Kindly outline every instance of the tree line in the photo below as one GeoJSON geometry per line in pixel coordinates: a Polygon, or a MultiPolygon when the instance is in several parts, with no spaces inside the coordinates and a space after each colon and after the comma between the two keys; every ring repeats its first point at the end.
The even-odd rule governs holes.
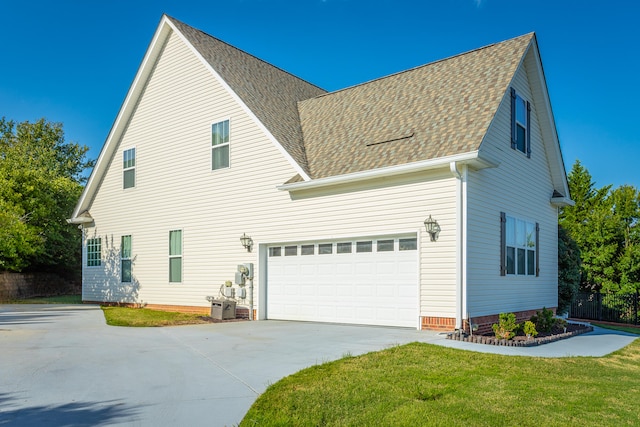
{"type": "Polygon", "coordinates": [[[610,184],[597,189],[590,172],[577,160],[568,176],[568,180],[571,196],[576,205],[563,208],[559,217],[560,230],[559,253],[559,282],[563,280],[563,275],[578,275],[574,288],[591,291],[615,293],[634,293],[640,291],[640,194],[635,186],[623,185],[614,189],[610,184]],[[580,266],[568,261],[572,249],[565,250],[568,244],[579,251],[580,266]]]}
{"type": "Polygon", "coordinates": [[[25,121],[20,123],[1,117],[0,122],[0,271],[23,272],[49,272],[77,277],[81,270],[81,234],[77,228],[66,223],[82,191],[86,180],[85,171],[95,163],[87,158],[88,147],[66,141],[62,124],[49,122],[44,119],[33,122],[25,121]]]}

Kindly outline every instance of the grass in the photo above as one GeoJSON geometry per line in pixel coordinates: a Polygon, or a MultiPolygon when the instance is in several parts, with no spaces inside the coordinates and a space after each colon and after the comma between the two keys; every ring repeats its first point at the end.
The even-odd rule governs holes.
{"type": "Polygon", "coordinates": [[[597,323],[591,323],[595,326],[597,326],[602,328],[609,329],[626,332],[634,334],[640,335],[640,327],[638,327],[619,325],[603,324],[597,323]]]}
{"type": "Polygon", "coordinates": [[[184,313],[160,311],[142,308],[109,307],[103,306],[102,308],[108,325],[115,326],[144,327],[173,326],[180,325],[208,323],[208,321],[202,319],[202,314],[188,314],[184,313]]]}
{"type": "Polygon", "coordinates": [[[9,304],[82,304],[82,300],[81,295],[64,295],[62,296],[40,297],[10,301],[9,304]]]}
{"type": "Polygon", "coordinates": [[[421,343],[414,343],[356,357],[351,357],[305,369],[270,386],[257,400],[242,421],[241,426],[294,426],[303,425],[352,426],[356,425],[381,426],[568,426],[639,425],[638,398],[640,391],[640,339],[623,349],[604,358],[539,358],[506,356],[465,351],[421,343]]]}

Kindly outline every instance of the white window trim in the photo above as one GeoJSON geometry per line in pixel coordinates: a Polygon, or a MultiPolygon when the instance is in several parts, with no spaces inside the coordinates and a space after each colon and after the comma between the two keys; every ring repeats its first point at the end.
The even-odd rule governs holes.
{"type": "Polygon", "coordinates": [[[131,190],[136,188],[138,183],[137,177],[138,155],[138,151],[136,146],[131,146],[122,150],[122,159],[123,163],[122,176],[122,190],[124,191],[131,190]],[[134,166],[126,168],[124,166],[124,153],[130,150],[134,150],[134,166]],[[124,173],[130,170],[134,170],[134,186],[126,188],[124,186],[124,173]]]}
{"type": "Polygon", "coordinates": [[[531,277],[537,277],[536,266],[536,259],[538,255],[537,246],[540,242],[536,242],[536,221],[506,214],[505,234],[508,234],[507,224],[509,223],[509,219],[513,220],[516,227],[515,233],[516,233],[514,237],[516,241],[513,245],[509,245],[508,241],[505,237],[505,264],[506,276],[531,277]],[[518,221],[524,222],[526,231],[527,225],[532,225],[533,235],[532,239],[533,243],[533,246],[527,246],[526,241],[524,246],[518,245],[517,226],[518,221]],[[525,249],[525,258],[524,274],[518,274],[518,249],[525,249]],[[508,267],[508,248],[514,248],[514,273],[509,273],[507,269],[508,267]],[[528,256],[526,252],[532,249],[534,253],[533,266],[533,274],[529,274],[528,256]]]}
{"type": "Polygon", "coordinates": [[[133,245],[133,241],[132,234],[121,235],[120,262],[120,277],[121,283],[133,283],[133,266],[132,261],[133,245]],[[122,281],[123,269],[122,270],[123,261],[129,261],[131,262],[130,266],[130,270],[131,280],[127,282],[122,281]],[[129,257],[125,257],[123,256],[122,245],[122,238],[127,236],[131,237],[130,238],[130,252],[129,257]]]}
{"type": "MultiPolygon", "coordinates": [[[[529,125],[526,121],[527,117],[527,100],[521,96],[516,89],[516,110],[515,115],[516,127],[519,125],[523,127],[525,137],[523,150],[520,150],[516,145],[516,150],[526,155],[527,151],[528,144],[530,143],[527,139],[528,132],[527,130],[529,125]],[[523,112],[525,121],[525,123],[523,123],[519,120],[517,112],[519,107],[523,108],[523,112]]],[[[516,133],[517,136],[517,130],[516,133]]]]}
{"type": "Polygon", "coordinates": [[[86,242],[86,265],[84,265],[88,268],[94,268],[101,267],[102,265],[102,246],[101,237],[95,237],[93,238],[88,238],[86,242]],[[93,240],[97,240],[99,241],[100,249],[98,252],[99,256],[97,262],[98,260],[98,265],[91,265],[89,264],[90,260],[89,255],[89,242],[93,240]]]}
{"type": "Polygon", "coordinates": [[[184,229],[178,228],[171,228],[168,233],[169,239],[169,246],[171,239],[170,241],[171,232],[177,231],[181,232],[181,255],[170,255],[170,246],[169,249],[168,259],[167,268],[168,268],[167,273],[168,282],[171,286],[171,284],[180,284],[184,282],[184,229]],[[171,282],[171,269],[170,265],[171,263],[171,259],[175,258],[181,258],[181,274],[179,282],[171,282]]]}
{"type": "Polygon", "coordinates": [[[232,140],[232,121],[230,117],[228,117],[218,120],[212,121],[209,126],[209,148],[210,166],[211,173],[222,170],[227,170],[231,168],[231,148],[230,144],[232,140]],[[212,138],[212,125],[217,124],[225,121],[229,121],[229,142],[213,146],[211,138],[212,138]],[[223,168],[218,168],[214,169],[213,160],[213,153],[214,149],[218,148],[228,146],[229,148],[229,153],[228,166],[223,168]]]}

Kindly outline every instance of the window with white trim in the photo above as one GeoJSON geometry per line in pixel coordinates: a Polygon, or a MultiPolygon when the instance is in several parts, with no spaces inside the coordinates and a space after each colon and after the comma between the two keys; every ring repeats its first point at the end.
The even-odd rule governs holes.
{"type": "Polygon", "coordinates": [[[183,268],[182,257],[182,230],[173,230],[169,232],[169,283],[178,283],[182,282],[182,272],[183,268]]]}
{"type": "Polygon", "coordinates": [[[125,235],[121,237],[121,249],[120,253],[121,257],[121,283],[132,283],[132,235],[125,235]]]}
{"type": "Polygon", "coordinates": [[[229,159],[230,155],[229,120],[225,120],[217,123],[212,124],[212,170],[228,168],[230,163],[229,159]]]}
{"type": "Polygon", "coordinates": [[[101,264],[101,238],[91,238],[87,240],[87,267],[100,266],[101,264]]]}
{"type": "Polygon", "coordinates": [[[501,251],[503,258],[501,268],[501,275],[539,276],[539,224],[514,217],[501,213],[501,244],[503,248],[501,251]]]}
{"type": "Polygon", "coordinates": [[[135,187],[135,172],[136,154],[135,147],[127,150],[123,151],[123,188],[126,189],[135,187]]]}
{"type": "Polygon", "coordinates": [[[531,154],[530,127],[530,118],[531,106],[530,102],[525,100],[521,95],[517,93],[515,89],[511,87],[511,147],[526,154],[529,158],[531,154]]]}

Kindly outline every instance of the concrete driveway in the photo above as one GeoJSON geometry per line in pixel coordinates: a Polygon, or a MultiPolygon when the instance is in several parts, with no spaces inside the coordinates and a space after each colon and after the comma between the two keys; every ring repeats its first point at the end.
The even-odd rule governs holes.
{"type": "Polygon", "coordinates": [[[340,358],[348,354],[356,355],[414,341],[430,342],[443,340],[436,333],[407,329],[274,321],[242,322],[159,328],[124,328],[107,326],[100,307],[80,305],[0,305],[0,425],[77,426],[116,425],[153,426],[229,426],[238,424],[257,397],[269,384],[309,366],[340,358]]]}

